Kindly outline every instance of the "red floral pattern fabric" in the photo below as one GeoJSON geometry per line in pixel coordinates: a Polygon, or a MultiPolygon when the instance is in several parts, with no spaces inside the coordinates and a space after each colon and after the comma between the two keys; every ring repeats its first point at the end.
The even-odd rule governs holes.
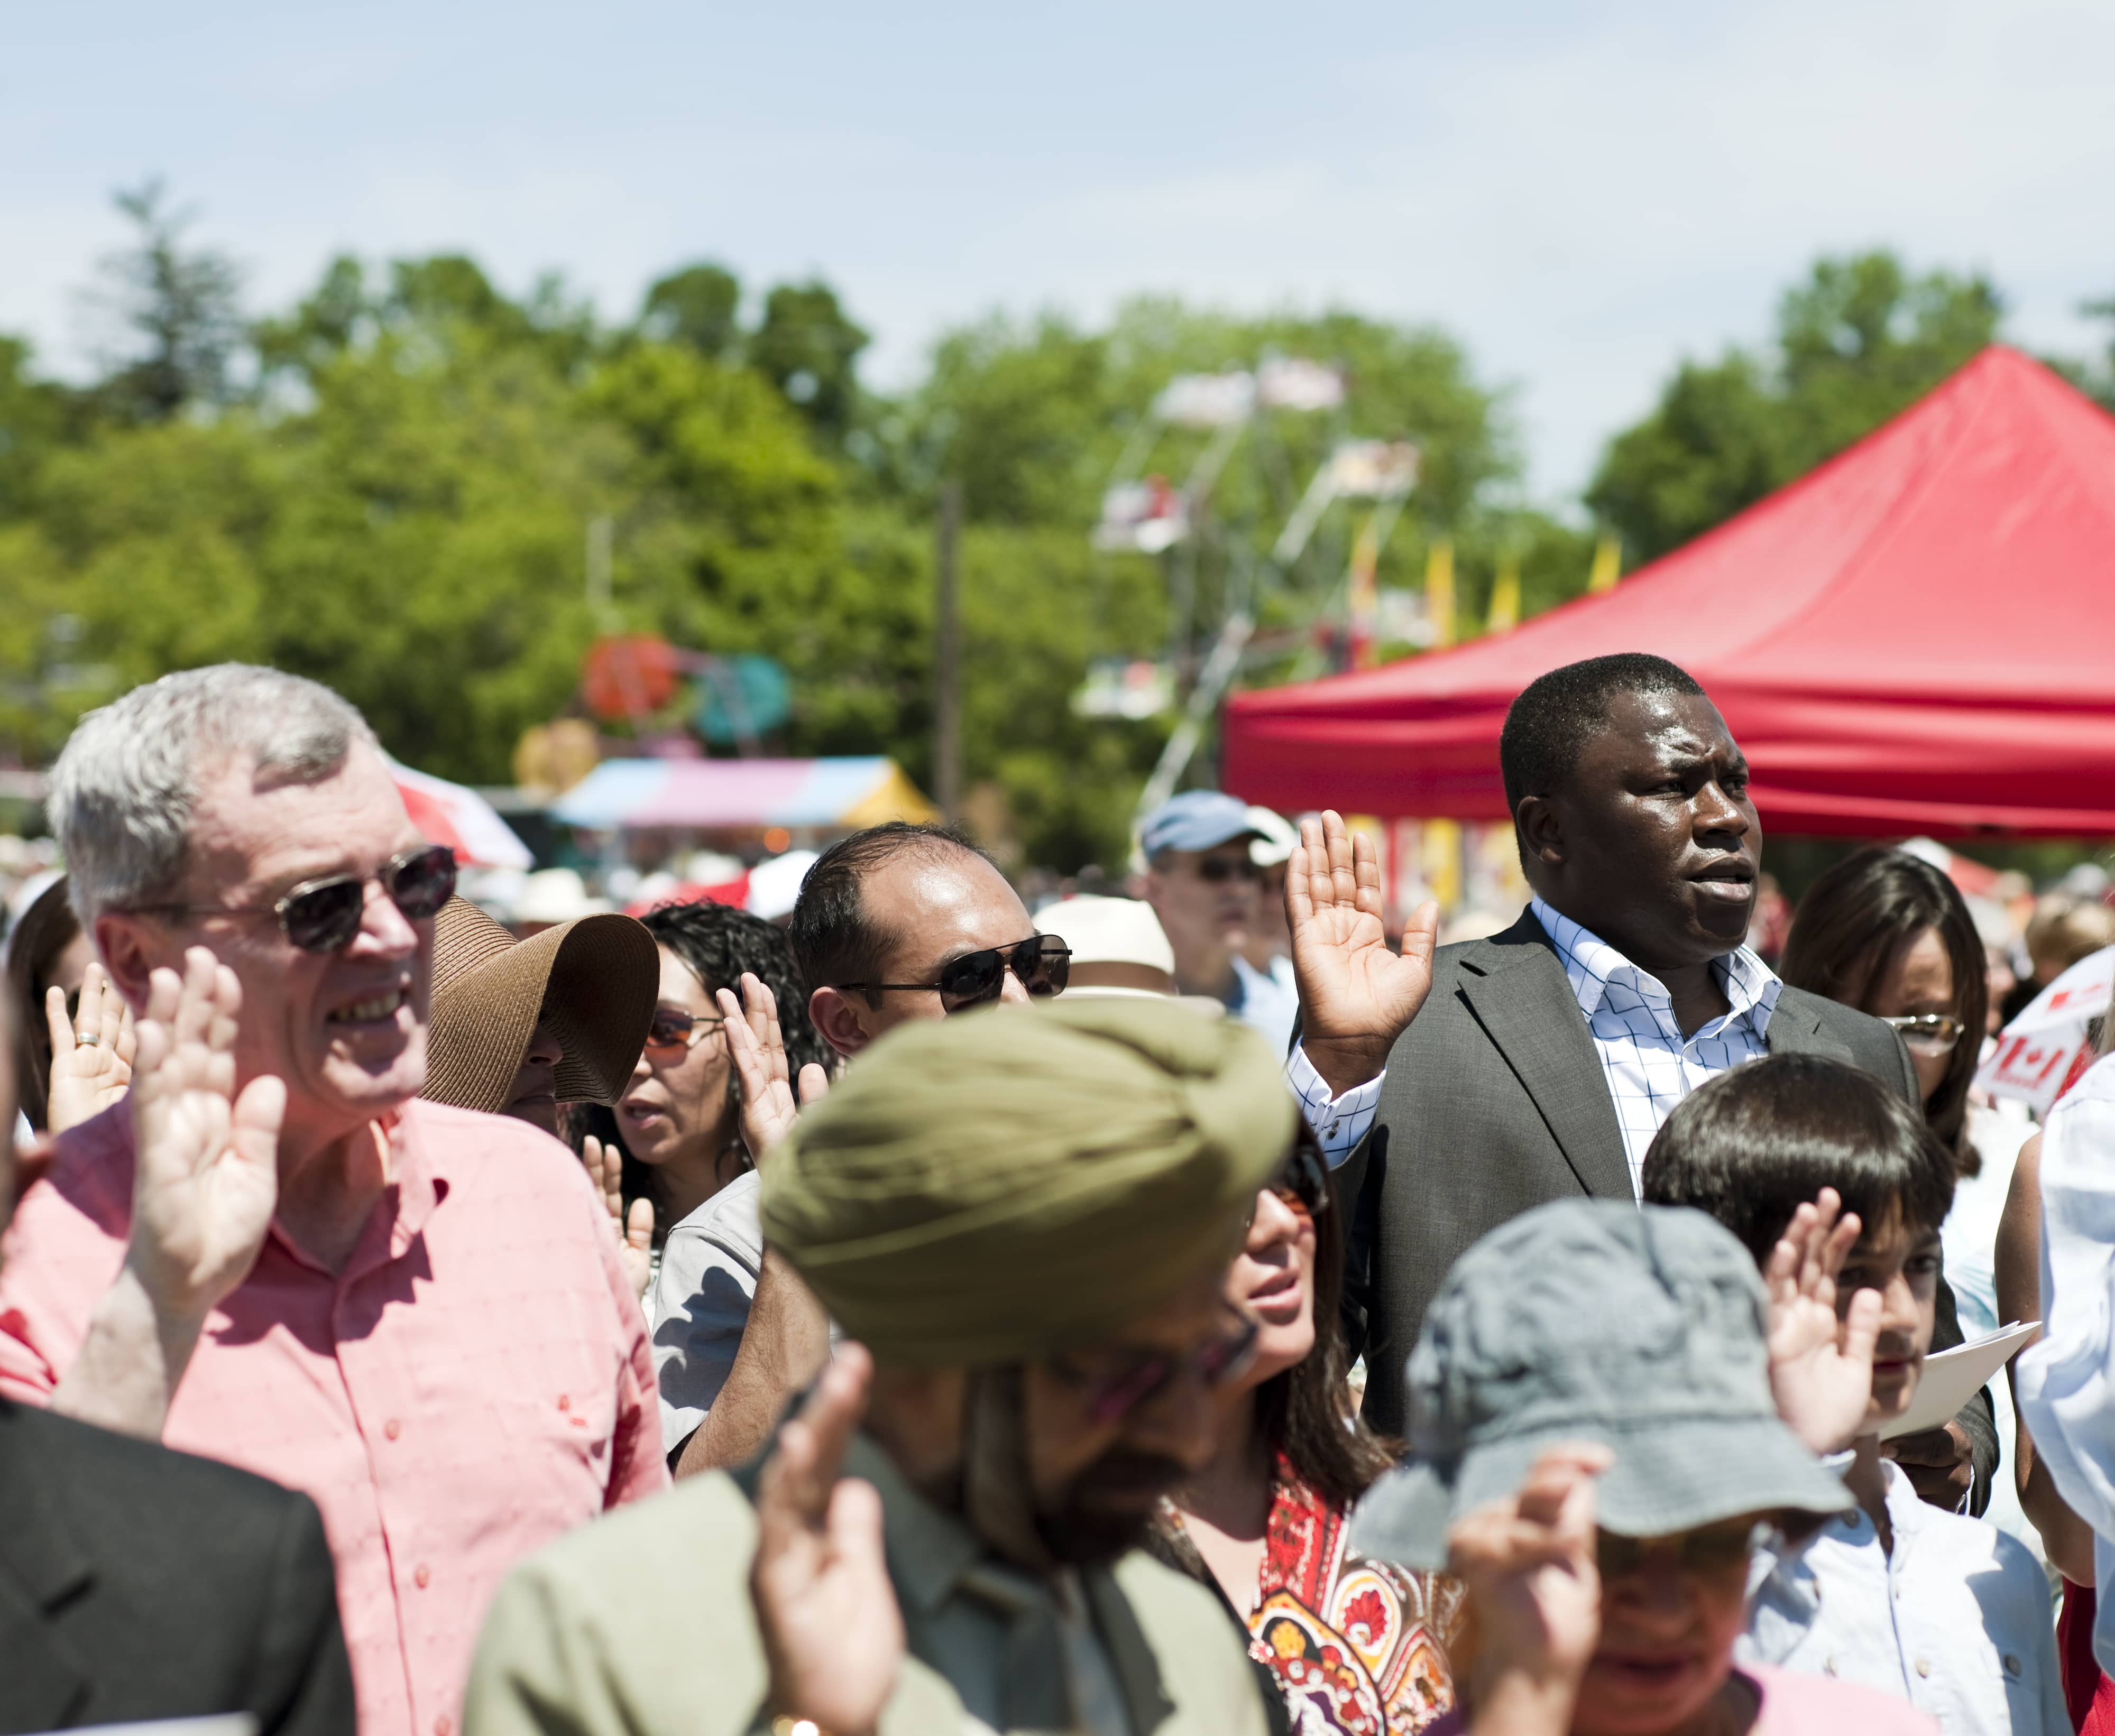
{"type": "Polygon", "coordinates": [[[1273,1671],[1287,1698],[1296,1736],[1415,1736],[1451,1710],[1456,1696],[1444,1640],[1457,1629],[1463,1594],[1458,1583],[1442,1574],[1413,1572],[1358,1556],[1347,1548],[1347,1514],[1303,1483],[1280,1459],[1256,1604],[1249,1616],[1252,1653],[1273,1671]]]}

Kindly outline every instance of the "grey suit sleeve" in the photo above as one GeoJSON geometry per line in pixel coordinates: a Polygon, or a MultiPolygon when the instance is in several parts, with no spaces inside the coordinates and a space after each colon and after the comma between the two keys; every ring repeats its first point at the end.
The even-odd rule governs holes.
{"type": "Polygon", "coordinates": [[[1378,1170],[1376,1147],[1386,1146],[1386,1126],[1377,1122],[1342,1166],[1333,1172],[1333,1209],[1341,1213],[1344,1244],[1344,1276],[1338,1309],[1351,1360],[1363,1357],[1367,1345],[1374,1289],[1374,1245],[1378,1231],[1378,1170]]]}
{"type": "Polygon", "coordinates": [[[248,1708],[257,1715],[262,1736],[353,1736],[356,1726],[354,1693],[336,1596],[333,1566],[318,1509],[306,1496],[290,1500],[274,1553],[272,1592],[266,1601],[248,1708]]]}

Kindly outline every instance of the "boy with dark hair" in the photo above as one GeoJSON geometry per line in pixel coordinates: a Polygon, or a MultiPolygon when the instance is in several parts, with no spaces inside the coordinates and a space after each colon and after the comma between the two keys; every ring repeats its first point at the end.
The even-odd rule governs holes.
{"type": "Polygon", "coordinates": [[[1864,1413],[1850,1422],[1779,1408],[1810,1446],[1832,1459],[1859,1508],[1829,1521],[1798,1550],[1782,1546],[1759,1553],[1741,1659],[1885,1688],[1935,1715],[1948,1733],[2059,1733],[2067,1728],[2045,1579],[2026,1546],[1989,1525],[1924,1504],[1882,1448],[1881,1431],[1912,1404],[1932,1337],[1939,1269],[1939,1227],[1952,1200],[1953,1161],[1914,1109],[1864,1072],[1819,1056],[1769,1056],[1707,1082],[1672,1112],[1645,1157],[1641,1190],[1645,1202],[1700,1207],[1732,1231],[1763,1268],[1773,1297],[1773,1380],[1782,1365],[1774,1340],[1797,1331],[1801,1269],[1819,1267],[1822,1282],[1805,1286],[1815,1303],[1833,1303],[1839,1321],[1832,1340],[1824,1318],[1813,1354],[1870,1371],[1864,1413]]]}

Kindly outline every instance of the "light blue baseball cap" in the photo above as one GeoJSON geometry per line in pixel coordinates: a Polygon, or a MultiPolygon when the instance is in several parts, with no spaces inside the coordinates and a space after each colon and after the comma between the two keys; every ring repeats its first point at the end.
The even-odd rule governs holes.
{"type": "Polygon", "coordinates": [[[1174,796],[1149,815],[1140,827],[1140,848],[1149,861],[1165,850],[1203,851],[1238,839],[1258,836],[1258,829],[1246,804],[1233,796],[1216,791],[1191,790],[1174,796]]]}

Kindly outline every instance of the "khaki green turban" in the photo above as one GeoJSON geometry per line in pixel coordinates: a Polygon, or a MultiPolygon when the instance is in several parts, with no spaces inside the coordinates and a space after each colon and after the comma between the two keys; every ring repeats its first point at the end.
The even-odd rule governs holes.
{"type": "Polygon", "coordinates": [[[886,1361],[932,1367],[1020,1361],[1100,1340],[1235,1250],[1245,1211],[1290,1150],[1298,1111],[1266,1042],[1241,1024],[1168,1002],[1099,1000],[1008,1006],[900,1027],[853,1062],[842,1081],[763,1166],[762,1226],[844,1328],[886,1361]]]}

